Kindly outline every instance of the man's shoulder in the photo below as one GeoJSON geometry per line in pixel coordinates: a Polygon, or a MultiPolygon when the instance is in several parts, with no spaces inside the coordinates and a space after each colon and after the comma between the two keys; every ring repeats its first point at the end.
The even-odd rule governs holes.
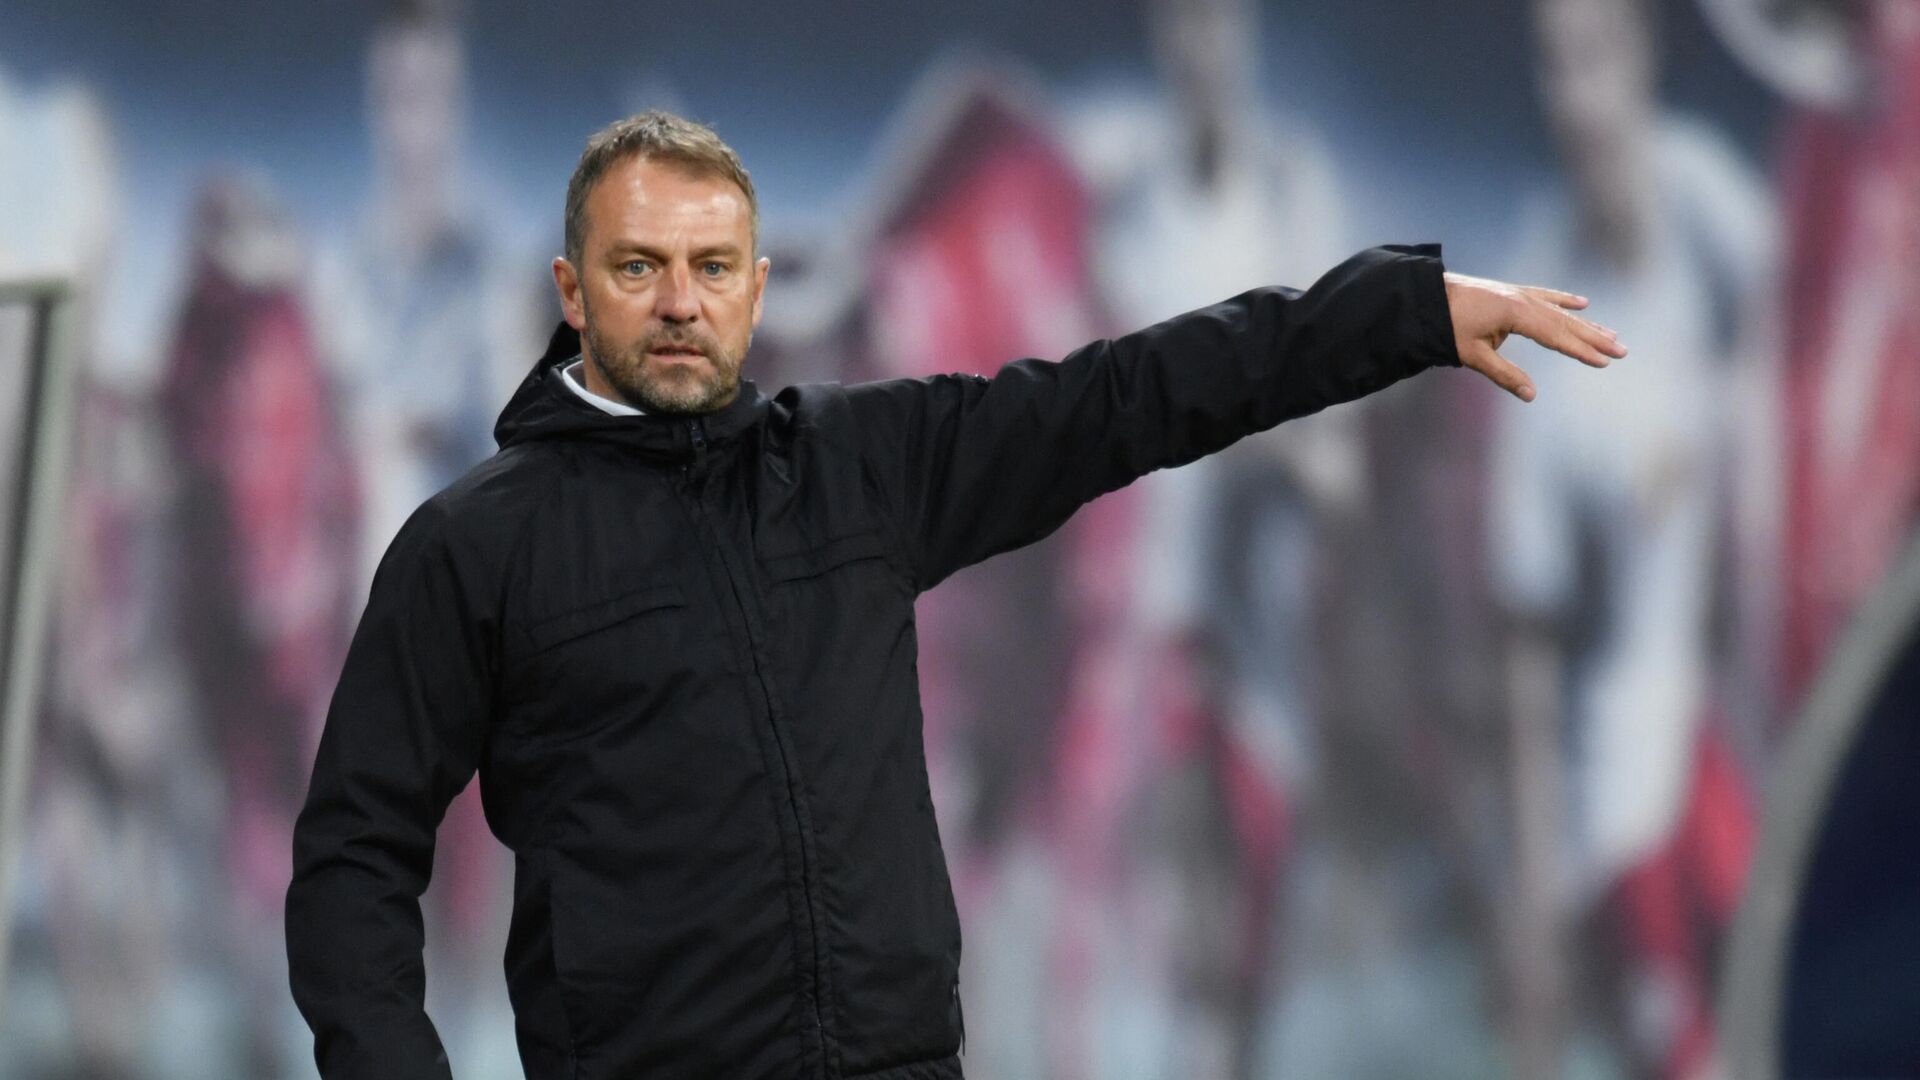
{"type": "Polygon", "coordinates": [[[788,426],[794,434],[854,450],[893,445],[902,423],[961,386],[973,383],[986,384],[984,377],[962,374],[942,374],[914,378],[900,377],[844,383],[824,382],[796,384],[783,389],[773,402],[769,421],[788,426]]]}
{"type": "Polygon", "coordinates": [[[472,503],[535,495],[549,487],[553,476],[563,467],[559,459],[546,445],[536,442],[517,444],[500,449],[472,466],[433,497],[453,508],[472,503]]]}
{"type": "Polygon", "coordinates": [[[782,388],[769,404],[767,423],[776,430],[784,428],[798,435],[831,435],[843,429],[852,420],[847,400],[848,387],[839,381],[820,381],[793,384],[782,388]]]}
{"type": "Polygon", "coordinates": [[[420,544],[487,557],[492,561],[503,560],[556,487],[553,481],[560,464],[551,454],[538,453],[528,446],[505,447],[472,467],[467,472],[425,501],[402,528],[400,535],[420,544]]]}
{"type": "Polygon", "coordinates": [[[986,376],[967,372],[944,372],[918,376],[899,376],[845,383],[827,382],[797,384],[783,389],[773,402],[772,417],[804,430],[811,429],[832,433],[837,429],[872,423],[874,412],[922,405],[932,398],[965,393],[987,386],[991,382],[986,376]]]}

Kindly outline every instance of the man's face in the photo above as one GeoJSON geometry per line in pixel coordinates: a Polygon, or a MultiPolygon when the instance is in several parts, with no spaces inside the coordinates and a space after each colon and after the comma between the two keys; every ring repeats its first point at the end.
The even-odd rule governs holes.
{"type": "Polygon", "coordinates": [[[1652,175],[1647,158],[1656,87],[1651,29],[1641,4],[1633,0],[1535,0],[1545,104],[1563,153],[1589,212],[1598,217],[1604,235],[1627,239],[1641,231],[1644,187],[1652,175]]]}
{"type": "Polygon", "coordinates": [[[1258,17],[1247,0],[1157,0],[1149,10],[1155,56],[1184,124],[1195,127],[1224,125],[1240,119],[1235,113],[1254,95],[1252,83],[1257,65],[1258,17]]]}
{"type": "Polygon", "coordinates": [[[696,414],[719,410],[737,395],[741,365],[762,312],[761,300],[769,265],[766,259],[753,260],[751,216],[744,193],[728,179],[690,173],[674,163],[629,159],[612,167],[589,193],[580,267],[558,257],[552,265],[568,323],[581,332],[589,390],[624,399],[648,412],[696,414]]]}
{"type": "Polygon", "coordinates": [[[439,197],[455,168],[463,129],[464,61],[460,39],[451,27],[413,26],[384,29],[374,42],[369,69],[369,99],[375,154],[390,180],[409,189],[408,193],[439,197]]]}

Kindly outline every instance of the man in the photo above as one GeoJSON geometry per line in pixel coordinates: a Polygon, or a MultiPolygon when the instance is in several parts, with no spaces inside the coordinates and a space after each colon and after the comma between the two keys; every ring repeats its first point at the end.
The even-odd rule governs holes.
{"type": "MultiPolygon", "coordinates": [[[[356,578],[363,590],[377,559],[415,508],[491,453],[493,416],[544,339],[545,306],[527,260],[513,257],[468,177],[468,60],[463,21],[472,7],[452,0],[381,0],[365,53],[364,116],[371,177],[369,195],[343,245],[318,266],[326,351],[339,366],[363,504],[356,578]]],[[[466,791],[450,805],[437,833],[433,887],[422,899],[429,934],[425,950],[437,975],[430,1003],[441,1036],[457,1055],[511,1058],[511,1009],[497,981],[499,942],[505,935],[510,877],[509,860],[488,831],[477,791],[466,791]]]]}
{"type": "MultiPolygon", "coordinates": [[[[1103,561],[1125,551],[1127,587],[1103,593],[1113,611],[1076,612],[1084,628],[1075,638],[1061,767],[1048,781],[1062,847],[1047,1001],[1048,1074],[1062,1080],[1254,1075],[1278,988],[1321,993],[1325,968],[1348,974],[1352,963],[1330,953],[1341,938],[1312,928],[1296,938],[1287,903],[1330,848],[1302,825],[1319,817],[1301,801],[1322,790],[1312,675],[1324,644],[1313,634],[1315,583],[1325,582],[1324,536],[1367,487],[1357,409],[1340,409],[1238,443],[1229,451],[1145,477],[1095,519],[1106,526],[1087,546],[1103,561]]],[[[1158,83],[1137,95],[1105,92],[1081,104],[1071,129],[1078,158],[1099,199],[1094,261],[1104,298],[1124,327],[1144,325],[1268,282],[1309,279],[1346,253],[1345,190],[1324,141],[1301,117],[1271,106],[1261,89],[1271,31],[1254,0],[1154,0],[1144,6],[1158,83]]]]}
{"type": "Polygon", "coordinates": [[[1437,248],[1376,248],[1351,258],[1306,291],[1265,287],[1122,338],[1094,342],[1057,363],[1021,359],[998,373],[789,388],[770,400],[740,376],[770,268],[757,254],[757,205],[748,172],[711,130],[656,111],[614,124],[591,139],[568,188],[566,254],[552,265],[567,319],[496,425],[499,452],[419,508],[383,557],[332,704],[297,832],[287,910],[291,981],[326,1077],[448,1077],[440,1041],[424,1012],[420,909],[439,815],[477,769],[490,827],[516,856],[515,913],[505,961],[522,1059],[529,1077],[858,1077],[879,1080],[960,1076],[959,927],[927,789],[915,671],[914,598],[956,570],[1049,534],[1084,503],[1151,470],[1190,461],[1248,434],[1437,366],[1465,363],[1526,399],[1530,380],[1493,350],[1515,331],[1598,367],[1625,353],[1608,332],[1567,312],[1581,298],[1442,273],[1437,248]]]}
{"type": "Polygon", "coordinates": [[[1507,410],[1492,424],[1487,579],[1503,616],[1514,847],[1505,917],[1515,1076],[1559,1076],[1572,1053],[1613,1061],[1621,1072],[1680,1079],[1718,1072],[1713,997],[1718,937],[1741,899],[1751,817],[1726,700],[1716,688],[1714,587],[1728,522],[1719,521],[1739,413],[1723,410],[1751,364],[1756,317],[1775,309],[1775,212],[1764,184],[1722,134],[1659,100],[1660,59],[1653,12],[1639,0],[1533,0],[1541,98],[1566,176],[1564,190],[1521,203],[1512,264],[1526,273],[1578,275],[1592,296],[1603,298],[1612,321],[1652,350],[1573,400],[1564,370],[1541,373],[1549,392],[1537,409],[1507,410]]]}
{"type": "Polygon", "coordinates": [[[205,821],[220,828],[225,881],[195,906],[208,939],[228,943],[226,980],[236,987],[247,1075],[276,1075],[289,1059],[284,1007],[273,990],[285,976],[273,949],[288,872],[285,855],[316,730],[352,624],[361,504],[338,400],[314,342],[311,318],[298,290],[305,248],[290,216],[264,182],[230,175],[204,183],[195,204],[187,283],[153,403],[171,482],[165,517],[170,589],[166,619],[174,629],[183,712],[193,720],[195,741],[212,755],[210,774],[223,780],[223,799],[205,821]]]}

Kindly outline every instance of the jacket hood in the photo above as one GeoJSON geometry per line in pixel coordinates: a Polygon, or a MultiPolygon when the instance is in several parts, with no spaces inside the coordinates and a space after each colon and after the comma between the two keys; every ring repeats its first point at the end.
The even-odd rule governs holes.
{"type": "Polygon", "coordinates": [[[756,423],[768,404],[751,380],[742,379],[734,401],[711,413],[696,415],[651,413],[638,416],[616,416],[603,412],[579,397],[564,384],[563,368],[581,353],[579,333],[562,320],[553,333],[545,351],[511,397],[495,424],[494,435],[499,448],[545,439],[595,438],[616,441],[646,453],[669,457],[690,456],[696,428],[708,442],[725,441],[756,423]]]}

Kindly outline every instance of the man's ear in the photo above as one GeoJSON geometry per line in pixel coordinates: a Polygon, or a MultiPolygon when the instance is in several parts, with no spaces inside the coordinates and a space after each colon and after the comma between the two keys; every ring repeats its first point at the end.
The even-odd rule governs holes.
{"type": "Polygon", "coordinates": [[[566,322],[576,330],[584,332],[585,326],[584,302],[582,295],[582,285],[578,272],[564,257],[556,256],[552,262],[552,271],[566,322]]]}
{"type": "Polygon", "coordinates": [[[755,277],[753,287],[754,291],[752,307],[751,325],[756,327],[760,324],[763,307],[762,303],[764,291],[770,268],[770,260],[763,256],[756,261],[754,268],[755,277]]]}

